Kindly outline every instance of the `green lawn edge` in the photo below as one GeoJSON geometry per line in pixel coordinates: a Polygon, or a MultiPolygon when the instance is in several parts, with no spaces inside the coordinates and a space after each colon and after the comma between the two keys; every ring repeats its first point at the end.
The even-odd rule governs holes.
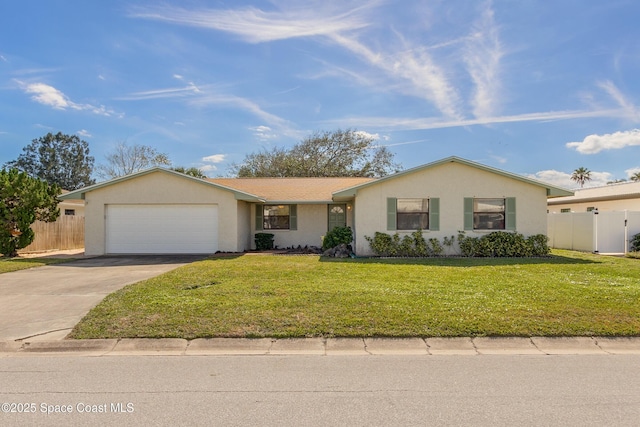
{"type": "Polygon", "coordinates": [[[25,258],[15,257],[17,258],[0,257],[0,274],[44,266],[69,262],[76,259],[70,258],[46,258],[42,257],[30,258],[25,258]]]}
{"type": "Polygon", "coordinates": [[[555,250],[549,258],[512,258],[352,259],[340,260],[308,256],[249,255],[214,257],[187,265],[149,280],[130,285],[108,296],[76,325],[69,337],[76,339],[105,338],[187,338],[238,337],[251,338],[350,337],[577,336],[640,336],[640,262],[634,259],[555,250]]]}

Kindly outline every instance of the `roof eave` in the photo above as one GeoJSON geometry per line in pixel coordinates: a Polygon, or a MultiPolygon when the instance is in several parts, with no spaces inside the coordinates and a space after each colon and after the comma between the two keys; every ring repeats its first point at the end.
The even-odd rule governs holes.
{"type": "Polygon", "coordinates": [[[156,166],[148,169],[131,174],[119,177],[66,193],[57,197],[61,200],[78,199],[84,200],[86,193],[93,191],[151,173],[160,172],[168,173],[182,178],[187,179],[206,185],[232,192],[237,200],[252,202],[262,202],[265,200],[253,194],[247,193],[202,179],[164,168],[156,166]]]}
{"type": "Polygon", "coordinates": [[[547,197],[557,197],[573,195],[571,191],[529,178],[488,166],[461,158],[455,156],[451,156],[446,158],[409,169],[349,188],[342,190],[333,193],[334,198],[355,197],[358,191],[363,188],[388,180],[413,173],[418,171],[427,169],[447,163],[458,163],[520,181],[545,188],[547,193],[547,197]]]}

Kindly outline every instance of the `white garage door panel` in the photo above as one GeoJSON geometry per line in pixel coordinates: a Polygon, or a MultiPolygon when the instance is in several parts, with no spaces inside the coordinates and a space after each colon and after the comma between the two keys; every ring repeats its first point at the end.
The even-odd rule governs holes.
{"type": "Polygon", "coordinates": [[[108,205],[106,211],[106,252],[113,254],[135,254],[158,254],[165,253],[169,254],[186,253],[215,253],[218,249],[218,218],[217,205],[108,205]]]}

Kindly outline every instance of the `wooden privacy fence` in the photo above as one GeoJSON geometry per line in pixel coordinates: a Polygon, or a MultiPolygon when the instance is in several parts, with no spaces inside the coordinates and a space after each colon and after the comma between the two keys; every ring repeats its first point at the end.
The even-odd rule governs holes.
{"type": "Polygon", "coordinates": [[[28,246],[19,252],[36,252],[52,250],[58,250],[79,249],[84,247],[84,216],[61,215],[56,222],[49,223],[36,221],[31,227],[35,234],[34,241],[28,246]]]}

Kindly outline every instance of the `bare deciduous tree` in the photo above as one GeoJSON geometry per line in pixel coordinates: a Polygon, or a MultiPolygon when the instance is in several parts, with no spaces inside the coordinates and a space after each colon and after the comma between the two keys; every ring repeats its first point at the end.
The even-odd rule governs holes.
{"type": "Polygon", "coordinates": [[[160,152],[152,147],[144,145],[129,145],[125,142],[121,142],[116,147],[113,152],[106,156],[106,164],[99,165],[96,169],[97,175],[104,179],[110,179],[134,173],[155,166],[170,166],[171,162],[166,154],[160,152]]]}

